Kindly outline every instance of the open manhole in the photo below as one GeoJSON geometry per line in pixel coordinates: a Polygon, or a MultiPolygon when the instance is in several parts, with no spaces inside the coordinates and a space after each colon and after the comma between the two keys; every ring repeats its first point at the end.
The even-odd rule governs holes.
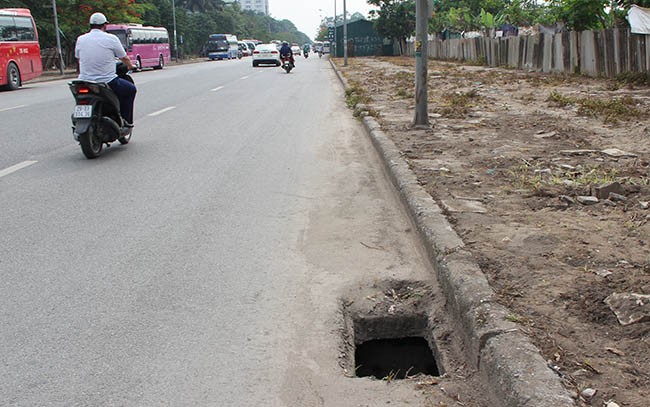
{"type": "Polygon", "coordinates": [[[380,379],[385,378],[400,379],[418,374],[424,374],[432,376],[439,376],[437,363],[426,339],[422,337],[409,337],[405,338],[377,339],[368,341],[356,346],[355,353],[356,377],[367,377],[371,376],[380,379]]]}
{"type": "Polygon", "coordinates": [[[400,282],[388,281],[355,293],[354,298],[345,298],[342,303],[345,325],[344,334],[344,351],[341,356],[341,364],[349,376],[360,377],[370,377],[389,380],[402,379],[420,374],[434,376],[438,376],[443,373],[438,362],[437,351],[433,338],[432,328],[429,321],[428,313],[431,302],[430,290],[420,282],[400,282]]]}

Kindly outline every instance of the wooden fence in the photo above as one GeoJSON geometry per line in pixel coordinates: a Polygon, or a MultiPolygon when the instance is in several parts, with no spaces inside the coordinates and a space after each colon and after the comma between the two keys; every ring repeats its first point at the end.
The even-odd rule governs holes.
{"type": "MultiPolygon", "coordinates": [[[[469,39],[429,40],[429,57],[433,59],[483,62],[490,66],[503,66],[526,70],[571,74],[575,73],[590,76],[614,77],[624,72],[648,72],[650,68],[650,40],[648,35],[631,34],[629,29],[610,29],[598,31],[568,32],[553,34],[540,34],[536,35],[498,38],[488,38],[482,37],[469,39]]],[[[414,44],[410,41],[407,45],[407,55],[414,56],[414,44]]]]}

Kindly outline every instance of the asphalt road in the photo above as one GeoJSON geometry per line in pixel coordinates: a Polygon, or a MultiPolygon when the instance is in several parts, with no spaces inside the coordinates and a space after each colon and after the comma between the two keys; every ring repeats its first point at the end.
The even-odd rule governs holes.
{"type": "Polygon", "coordinates": [[[163,70],[137,73],[136,125],[130,145],[108,147],[98,159],[86,160],[72,138],[69,116],[74,103],[64,81],[32,83],[15,92],[0,92],[0,391],[3,406],[150,406],[154,405],[277,406],[419,404],[425,397],[409,384],[386,385],[378,380],[346,378],[337,363],[340,330],[339,299],[343,289],[387,278],[425,279],[429,272],[414,231],[398,203],[361,128],[344,105],[344,96],[326,59],[297,60],[297,69],[287,76],[280,68],[252,68],[249,59],[170,66],[163,70]]]}

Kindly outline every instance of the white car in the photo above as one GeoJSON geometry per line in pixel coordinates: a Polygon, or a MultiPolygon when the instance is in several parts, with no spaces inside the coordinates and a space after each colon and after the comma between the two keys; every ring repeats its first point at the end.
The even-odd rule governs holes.
{"type": "Polygon", "coordinates": [[[299,46],[291,46],[291,48],[293,55],[297,55],[300,56],[301,54],[301,50],[299,46]]]}
{"type": "Polygon", "coordinates": [[[281,64],[280,54],[275,44],[258,44],[253,52],[252,66],[256,67],[262,64],[271,64],[276,66],[280,66],[281,64]]]}

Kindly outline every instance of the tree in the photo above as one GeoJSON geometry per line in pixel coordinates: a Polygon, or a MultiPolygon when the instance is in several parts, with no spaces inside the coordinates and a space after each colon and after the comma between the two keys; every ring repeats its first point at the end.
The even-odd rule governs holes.
{"type": "MultiPolygon", "coordinates": [[[[179,43],[179,47],[185,55],[199,53],[210,33],[234,33],[240,38],[254,38],[267,42],[273,39],[282,39],[293,42],[302,43],[309,42],[309,37],[298,31],[293,23],[287,20],[279,21],[267,15],[248,10],[242,11],[238,2],[226,3],[222,0],[175,0],[176,10],[176,25],[178,36],[183,38],[183,43],[179,43]]],[[[74,65],[74,45],[78,36],[89,29],[88,19],[92,13],[98,11],[104,13],[112,23],[141,23],[145,25],[165,26],[171,35],[173,31],[172,0],[56,0],[62,43],[67,66],[74,65]]],[[[56,44],[52,8],[48,6],[52,0],[0,0],[0,8],[17,7],[30,9],[36,22],[39,35],[39,42],[42,49],[54,48],[56,44]]]]}
{"type": "Polygon", "coordinates": [[[605,7],[610,5],[610,0],[561,0],[559,17],[567,24],[567,28],[577,31],[593,29],[606,28],[606,18],[605,7]]]}
{"type": "Polygon", "coordinates": [[[618,7],[628,10],[632,5],[637,5],[641,7],[650,7],[650,0],[614,0],[613,3],[617,3],[618,7]]]}
{"type": "Polygon", "coordinates": [[[367,0],[367,3],[379,7],[379,11],[375,10],[370,11],[370,16],[375,19],[374,25],[378,33],[383,36],[390,39],[398,40],[400,45],[400,52],[403,53],[406,39],[414,35],[416,18],[415,11],[415,0],[367,0]]]}
{"type": "Polygon", "coordinates": [[[504,8],[497,14],[497,18],[500,18],[503,22],[518,26],[527,25],[532,25],[537,22],[545,10],[545,7],[537,4],[536,0],[512,0],[510,3],[506,4],[504,8]]]}

